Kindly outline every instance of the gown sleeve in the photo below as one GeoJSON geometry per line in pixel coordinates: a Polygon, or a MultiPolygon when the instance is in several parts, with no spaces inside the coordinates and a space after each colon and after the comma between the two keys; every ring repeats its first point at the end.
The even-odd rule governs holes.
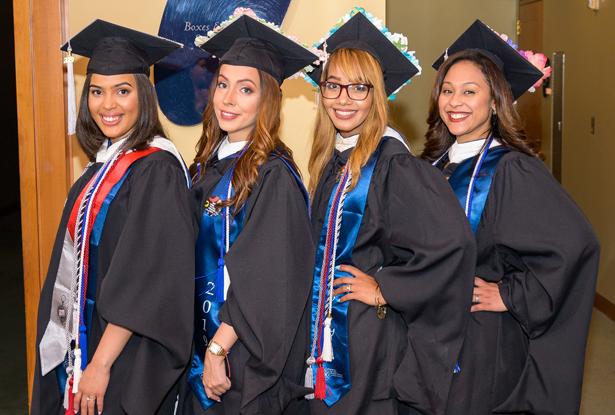
{"type": "Polygon", "coordinates": [[[263,168],[260,179],[248,199],[245,223],[243,229],[225,257],[225,261],[231,281],[226,301],[220,311],[220,319],[234,328],[241,342],[250,354],[243,372],[243,388],[241,402],[241,414],[280,414],[291,399],[305,395],[307,390],[300,385],[303,362],[289,362],[291,350],[296,339],[306,343],[305,337],[300,328],[308,300],[313,266],[313,250],[307,205],[295,180],[280,161],[273,161],[270,168],[263,168]],[[287,366],[296,365],[295,373],[288,375],[287,366]]]}
{"type": "Polygon", "coordinates": [[[529,339],[528,356],[520,379],[512,394],[496,410],[517,411],[532,409],[537,413],[554,414],[572,413],[578,409],[583,371],[585,345],[594,298],[599,258],[599,245],[590,225],[580,210],[539,160],[525,156],[504,160],[494,179],[493,191],[488,202],[492,209],[486,209],[487,216],[485,220],[492,223],[496,260],[503,275],[499,288],[503,301],[529,339]]]}
{"type": "Polygon", "coordinates": [[[388,169],[388,175],[382,184],[383,206],[382,210],[386,215],[387,230],[396,262],[379,270],[375,275],[384,297],[391,308],[401,313],[407,325],[408,346],[406,353],[394,377],[394,386],[399,398],[429,413],[437,414],[444,413],[450,383],[461,346],[471,300],[476,251],[474,239],[465,216],[449,185],[439,171],[427,163],[407,155],[399,155],[391,159],[388,169]]]}
{"type": "Polygon", "coordinates": [[[101,283],[97,297],[97,309],[102,318],[106,321],[130,330],[139,340],[130,376],[122,393],[122,406],[127,413],[154,413],[160,403],[151,397],[164,397],[181,374],[190,358],[193,326],[194,270],[194,252],[196,225],[192,204],[183,173],[178,164],[163,160],[149,161],[145,159],[142,166],[135,167],[126,184],[130,186],[130,194],[124,227],[118,241],[108,269],[101,283]]]}

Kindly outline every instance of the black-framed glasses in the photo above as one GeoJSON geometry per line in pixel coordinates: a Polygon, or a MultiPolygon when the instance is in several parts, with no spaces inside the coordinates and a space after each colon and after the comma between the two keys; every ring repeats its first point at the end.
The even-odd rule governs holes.
{"type": "Polygon", "coordinates": [[[322,97],[326,99],[336,99],[341,96],[341,91],[345,89],[349,98],[355,101],[364,101],[368,96],[370,91],[373,87],[373,85],[360,83],[344,84],[335,83],[335,82],[324,81],[319,84],[322,97]]]}

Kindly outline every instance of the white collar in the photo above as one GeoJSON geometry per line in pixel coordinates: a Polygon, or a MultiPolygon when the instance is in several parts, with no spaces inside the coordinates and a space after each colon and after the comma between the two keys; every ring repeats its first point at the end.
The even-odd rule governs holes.
{"type": "Polygon", "coordinates": [[[344,137],[338,132],[335,139],[335,147],[338,151],[342,152],[350,148],[355,147],[357,142],[358,142],[359,134],[356,134],[349,137],[344,137]]]}
{"type": "MultiPolygon", "coordinates": [[[[336,134],[335,147],[338,151],[342,152],[348,149],[355,147],[357,142],[358,142],[359,134],[354,135],[349,137],[343,137],[339,132],[336,134]]],[[[411,152],[410,148],[404,139],[399,132],[388,126],[387,126],[384,132],[383,136],[386,136],[394,138],[398,140],[411,152]]]]}
{"type": "MultiPolygon", "coordinates": [[[[455,141],[450,148],[448,152],[449,163],[459,163],[469,158],[476,156],[480,151],[485,143],[486,139],[479,139],[473,141],[462,143],[455,141]]],[[[494,138],[490,144],[490,148],[496,147],[502,144],[494,138]]]]}
{"type": "MultiPolygon", "coordinates": [[[[169,140],[160,136],[155,136],[149,144],[152,147],[156,147],[171,153],[179,162],[184,172],[188,187],[190,187],[191,181],[190,176],[185,163],[181,155],[173,143],[169,140]]],[[[111,140],[107,140],[98,151],[96,155],[96,162],[104,163],[110,159],[115,153],[121,147],[128,137],[128,134],[118,140],[114,143],[111,143],[111,140]]]]}
{"type": "Polygon", "coordinates": [[[242,150],[246,145],[250,141],[246,140],[244,141],[230,142],[227,135],[220,144],[217,151],[217,156],[220,161],[225,158],[242,150]]]}
{"type": "Polygon", "coordinates": [[[124,136],[120,138],[114,142],[107,138],[105,142],[101,146],[98,151],[96,155],[96,162],[103,163],[112,157],[116,151],[120,148],[130,135],[130,132],[124,136]]]}

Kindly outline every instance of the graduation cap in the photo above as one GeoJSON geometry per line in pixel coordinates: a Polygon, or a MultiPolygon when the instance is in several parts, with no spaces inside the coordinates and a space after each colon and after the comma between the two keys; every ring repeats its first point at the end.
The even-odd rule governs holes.
{"type": "Polygon", "coordinates": [[[87,68],[87,74],[113,75],[122,74],[144,74],[149,76],[151,65],[178,48],[183,47],[180,43],[134,30],[98,19],[97,19],[78,33],[69,41],[61,47],[62,51],[68,52],[68,56],[63,60],[67,67],[67,131],[69,135],[75,134],[76,117],[75,86],[73,68],[73,53],[90,58],[87,68]]]}
{"type": "Polygon", "coordinates": [[[151,35],[98,19],[77,33],[69,42],[62,46],[61,50],[68,52],[70,47],[72,53],[90,58],[87,68],[87,74],[94,73],[104,75],[129,74],[141,73],[149,76],[150,66],[178,48],[182,47],[182,44],[160,37],[151,35]]]}
{"type": "Polygon", "coordinates": [[[204,50],[219,58],[219,63],[240,66],[249,66],[263,71],[274,77],[279,84],[319,58],[307,49],[281,33],[253,18],[247,15],[241,15],[202,43],[197,39],[196,43],[204,50]]]}
{"type": "MultiPolygon", "coordinates": [[[[354,15],[318,46],[318,49],[325,50],[328,54],[343,48],[363,50],[371,54],[380,64],[383,71],[386,93],[389,97],[415,75],[420,73],[418,61],[407,52],[402,51],[377,27],[366,16],[362,9],[357,8],[352,11],[354,15]]],[[[308,74],[317,85],[319,83],[324,63],[308,74]]]]}
{"type": "Polygon", "coordinates": [[[543,73],[536,67],[521,55],[516,49],[480,20],[476,20],[433,64],[433,68],[437,70],[451,54],[468,49],[477,49],[483,51],[502,71],[511,88],[513,99],[517,99],[543,77],[543,73]]]}

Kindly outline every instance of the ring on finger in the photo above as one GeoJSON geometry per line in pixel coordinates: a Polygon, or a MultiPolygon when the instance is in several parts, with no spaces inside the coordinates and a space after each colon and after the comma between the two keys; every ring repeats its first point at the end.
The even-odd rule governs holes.
{"type": "Polygon", "coordinates": [[[480,303],[480,299],[479,295],[475,294],[473,297],[473,302],[476,303],[480,303]]]}
{"type": "Polygon", "coordinates": [[[349,293],[352,292],[351,284],[350,286],[349,284],[345,286],[345,291],[349,293]]]}

